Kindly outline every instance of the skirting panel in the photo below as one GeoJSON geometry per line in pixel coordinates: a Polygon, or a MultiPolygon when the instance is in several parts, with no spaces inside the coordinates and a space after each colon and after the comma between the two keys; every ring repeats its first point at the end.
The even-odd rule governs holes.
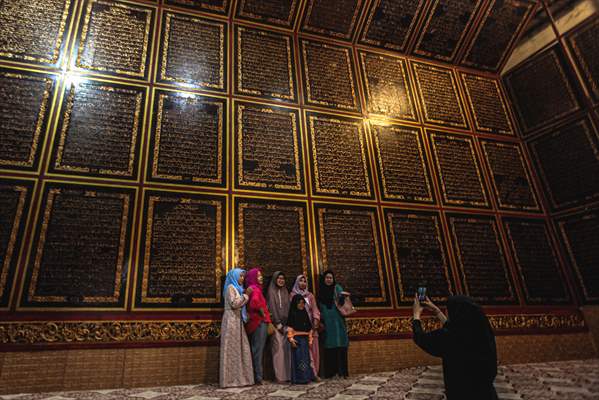
{"type": "MultiPolygon", "coordinates": [[[[101,389],[210,383],[218,381],[219,346],[196,347],[145,348],[139,349],[107,349],[0,353],[0,394],[101,389]],[[85,367],[90,365],[94,365],[93,369],[85,367]]],[[[497,337],[499,364],[507,364],[592,358],[596,356],[589,333],[568,334],[504,336],[497,337]]],[[[351,341],[349,352],[350,375],[356,374],[396,370],[409,367],[439,364],[441,360],[429,356],[417,347],[410,338],[394,340],[351,341]]]]}

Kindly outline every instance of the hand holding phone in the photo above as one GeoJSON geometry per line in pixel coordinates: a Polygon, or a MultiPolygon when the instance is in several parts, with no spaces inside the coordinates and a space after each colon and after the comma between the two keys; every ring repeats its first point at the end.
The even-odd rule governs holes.
{"type": "Polygon", "coordinates": [[[418,287],[417,292],[417,294],[419,302],[423,302],[426,301],[427,297],[426,291],[427,291],[426,287],[418,287]]]}

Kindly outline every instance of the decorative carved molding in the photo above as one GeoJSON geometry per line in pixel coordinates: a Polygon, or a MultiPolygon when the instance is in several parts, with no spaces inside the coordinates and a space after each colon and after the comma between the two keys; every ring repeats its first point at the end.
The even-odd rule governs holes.
{"type": "MultiPolygon", "coordinates": [[[[56,321],[42,322],[36,321],[6,322],[0,323],[0,343],[13,345],[68,344],[109,344],[132,343],[155,343],[205,341],[217,339],[220,333],[220,320],[182,320],[180,321],[56,321]]],[[[492,325],[497,331],[521,329],[548,331],[581,329],[585,327],[585,323],[581,315],[577,314],[558,315],[554,314],[537,314],[533,315],[496,315],[488,316],[492,325]]],[[[350,336],[381,336],[407,334],[411,333],[411,318],[406,316],[399,317],[376,317],[348,319],[347,324],[350,336]]],[[[432,319],[423,319],[423,325],[426,330],[438,328],[438,323],[432,319]]]]}

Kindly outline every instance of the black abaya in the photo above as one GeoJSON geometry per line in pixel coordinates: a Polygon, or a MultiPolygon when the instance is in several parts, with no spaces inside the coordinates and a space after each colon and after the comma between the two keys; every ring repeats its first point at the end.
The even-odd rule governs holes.
{"type": "Polygon", "coordinates": [[[447,306],[449,316],[448,320],[442,328],[428,333],[424,332],[420,320],[413,320],[414,341],[417,345],[429,354],[443,359],[443,370],[447,400],[497,400],[497,395],[493,384],[497,371],[497,362],[495,338],[490,323],[480,307],[469,298],[462,296],[455,296],[449,298],[447,306]]]}

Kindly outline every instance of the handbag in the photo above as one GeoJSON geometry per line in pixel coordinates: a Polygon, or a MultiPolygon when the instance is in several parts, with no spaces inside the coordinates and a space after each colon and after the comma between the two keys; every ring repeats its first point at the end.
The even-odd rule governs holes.
{"type": "Polygon", "coordinates": [[[346,296],[343,305],[340,305],[338,301],[336,299],[335,304],[339,312],[343,317],[347,317],[353,314],[357,311],[353,305],[349,296],[346,296]]]}

